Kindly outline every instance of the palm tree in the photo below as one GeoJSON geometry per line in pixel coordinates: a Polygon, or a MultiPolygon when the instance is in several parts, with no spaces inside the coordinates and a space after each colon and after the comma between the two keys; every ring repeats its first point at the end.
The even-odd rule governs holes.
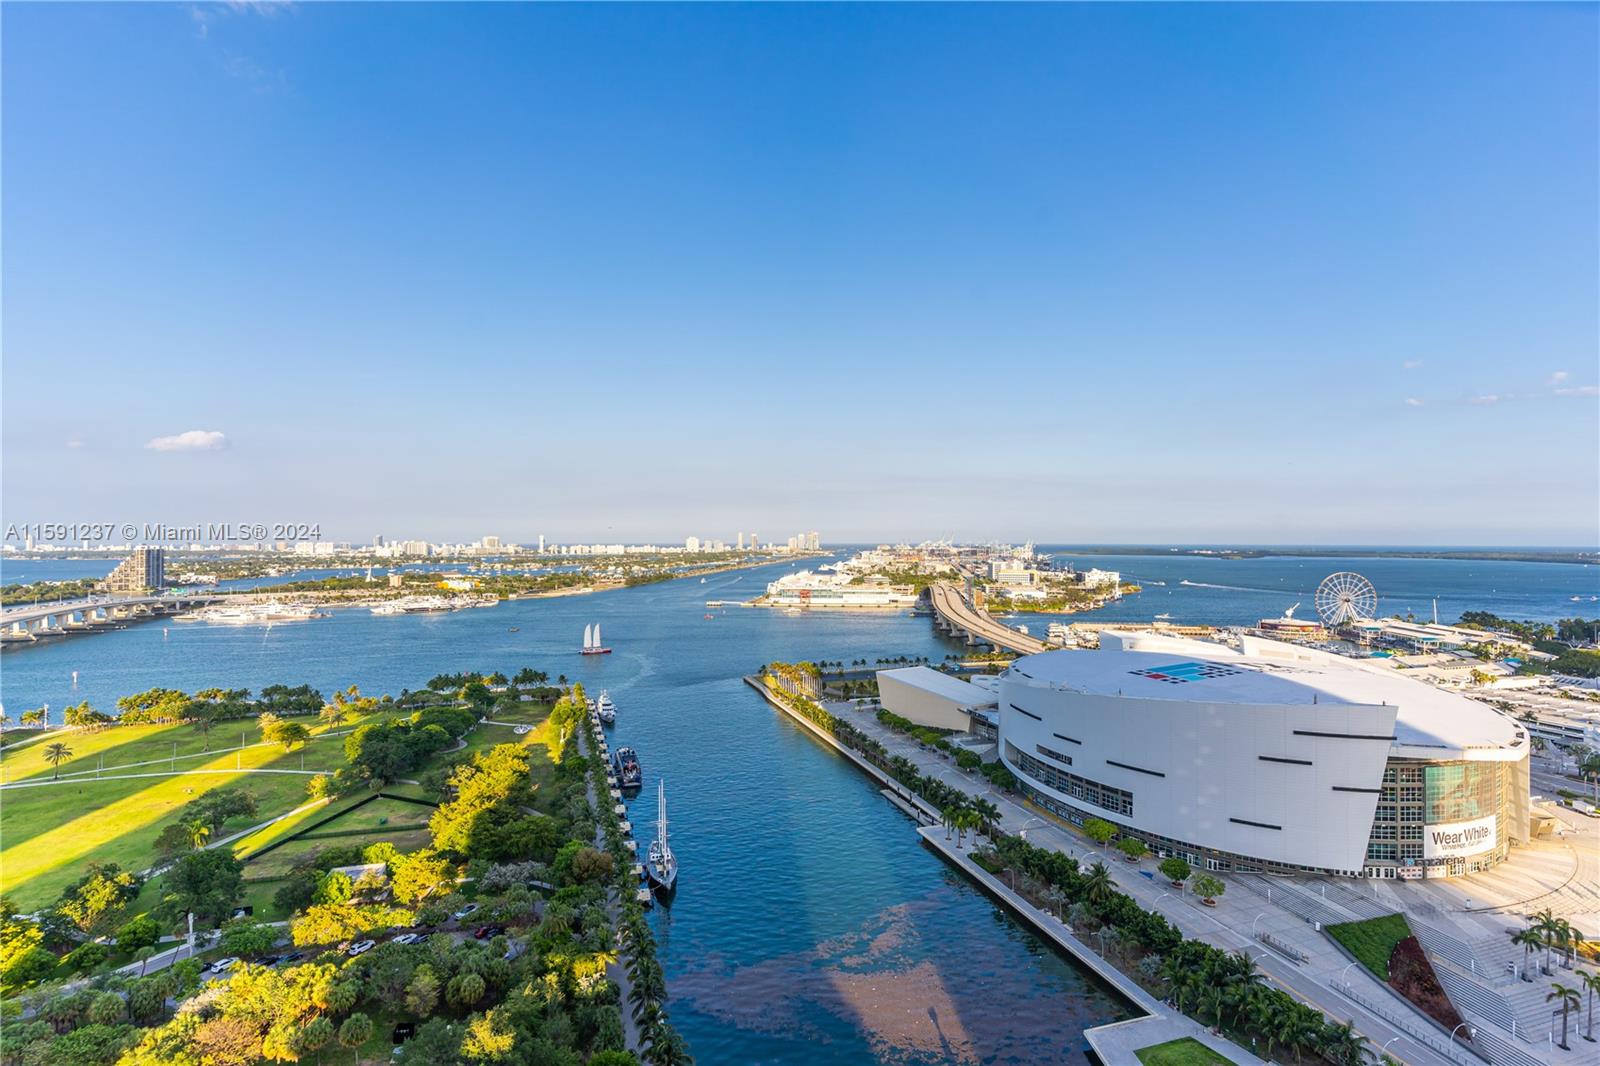
{"type": "Polygon", "coordinates": [[[1367,1039],[1354,1031],[1352,1022],[1336,1024],[1330,1023],[1324,1027],[1320,1042],[1324,1055],[1341,1066],[1361,1066],[1366,1060],[1366,1049],[1367,1039]]]}
{"type": "Polygon", "coordinates": [[[59,779],[59,767],[60,763],[71,757],[73,753],[67,745],[61,742],[56,742],[48,745],[44,752],[44,759],[51,764],[55,771],[52,780],[59,779]]]}
{"type": "Polygon", "coordinates": [[[185,823],[185,829],[192,848],[199,850],[203,848],[212,832],[211,826],[201,818],[185,823]]]}
{"type": "Polygon", "coordinates": [[[1594,801],[1600,805],[1600,752],[1589,752],[1579,763],[1577,768],[1580,775],[1590,778],[1594,789],[1594,801]]]}
{"type": "Polygon", "coordinates": [[[1581,996],[1577,990],[1558,983],[1553,983],[1550,991],[1545,998],[1546,1002],[1553,1000],[1560,1000],[1562,1015],[1562,1038],[1559,1046],[1564,1050],[1570,1050],[1568,1042],[1568,1015],[1570,1010],[1578,1007],[1581,1003],[1581,996]]]}
{"type": "Polygon", "coordinates": [[[1590,1042],[1595,1042],[1596,1038],[1594,1034],[1594,1003],[1596,994],[1600,992],[1600,972],[1579,971],[1577,977],[1588,993],[1588,1005],[1587,1034],[1584,1039],[1590,1042]]]}
{"type": "Polygon", "coordinates": [[[1551,965],[1551,954],[1558,927],[1558,920],[1554,916],[1551,910],[1547,909],[1534,915],[1530,921],[1534,930],[1540,935],[1541,943],[1545,950],[1545,958],[1543,966],[1544,975],[1551,975],[1553,971],[1551,965]]]}
{"type": "Polygon", "coordinates": [[[1512,944],[1523,947],[1524,953],[1522,971],[1523,981],[1532,982],[1533,978],[1528,975],[1528,964],[1530,952],[1542,946],[1543,942],[1538,932],[1530,927],[1512,933],[1510,937],[1512,944]]]}
{"type": "Polygon", "coordinates": [[[1001,816],[1000,810],[996,804],[986,798],[979,798],[973,801],[973,808],[979,816],[985,835],[993,839],[994,835],[993,827],[997,824],[1001,816]]]}
{"type": "Polygon", "coordinates": [[[1116,890],[1110,874],[1104,863],[1096,862],[1084,879],[1083,885],[1085,898],[1092,904],[1099,905],[1109,900],[1116,890]]]}

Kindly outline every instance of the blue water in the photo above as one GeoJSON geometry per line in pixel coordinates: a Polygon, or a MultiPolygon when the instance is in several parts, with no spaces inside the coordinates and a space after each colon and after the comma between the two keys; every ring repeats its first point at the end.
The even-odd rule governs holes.
{"type": "MultiPolygon", "coordinates": [[[[1467,561],[1436,559],[1274,557],[1236,560],[1191,556],[1089,555],[1043,546],[1039,550],[1051,553],[1058,567],[1069,562],[1081,570],[1093,567],[1121,572],[1124,582],[1140,583],[1143,591],[1100,610],[1072,615],[1070,621],[1150,621],[1156,614],[1169,613],[1174,623],[1243,625],[1279,615],[1299,601],[1298,617],[1314,617],[1313,597],[1318,583],[1331,572],[1350,569],[1368,578],[1377,589],[1379,614],[1432,619],[1435,599],[1441,622],[1454,622],[1463,611],[1484,610],[1514,620],[1551,621],[1572,616],[1600,617],[1600,566],[1559,563],[1467,561]]],[[[1051,616],[1033,615],[1022,621],[1033,630],[1032,618],[1047,624],[1051,616]]]]}
{"type": "Polygon", "coordinates": [[[655,776],[665,774],[682,874],[674,904],[655,913],[672,1017],[702,1063],[806,1063],[1082,1062],[1082,1029],[1125,1016],[1123,1006],[1013,922],[929,851],[866,777],[772,709],[738,679],[769,660],[926,655],[936,660],[958,647],[935,636],[927,619],[902,616],[796,615],[731,607],[706,620],[705,599],[746,599],[787,565],[598,594],[509,603],[445,615],[377,617],[364,610],[338,610],[328,619],[267,629],[149,624],[7,652],[0,660],[0,694],[9,709],[88,700],[109,710],[117,696],[159,684],[186,688],[310,682],[327,692],[355,682],[369,693],[418,687],[436,672],[537,667],[610,691],[618,706],[616,737],[640,749],[646,779],[636,825],[653,819],[655,776]],[[601,622],[612,656],[577,655],[584,624],[601,622]]]}

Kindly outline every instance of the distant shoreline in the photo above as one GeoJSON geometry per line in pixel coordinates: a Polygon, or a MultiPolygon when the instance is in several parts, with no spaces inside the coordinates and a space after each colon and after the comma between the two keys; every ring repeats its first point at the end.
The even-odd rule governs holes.
{"type": "Polygon", "coordinates": [[[1529,562],[1589,565],[1600,563],[1600,550],[1554,549],[1456,549],[1452,550],[1344,548],[1183,548],[1144,546],[1051,546],[1054,555],[1135,556],[1179,558],[1208,558],[1232,560],[1266,558],[1349,558],[1529,562]]]}

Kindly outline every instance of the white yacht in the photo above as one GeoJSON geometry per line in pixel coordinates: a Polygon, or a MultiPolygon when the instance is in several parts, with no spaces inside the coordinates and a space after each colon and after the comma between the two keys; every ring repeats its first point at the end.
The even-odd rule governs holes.
{"type": "Polygon", "coordinates": [[[669,844],[667,814],[663,780],[658,782],[658,804],[657,837],[649,845],[645,867],[646,876],[656,890],[664,894],[669,894],[674,890],[678,871],[678,864],[669,844]]]}

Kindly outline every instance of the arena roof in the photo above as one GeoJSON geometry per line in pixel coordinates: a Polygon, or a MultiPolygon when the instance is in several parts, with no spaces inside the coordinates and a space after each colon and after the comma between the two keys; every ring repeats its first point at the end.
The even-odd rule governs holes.
{"type": "Polygon", "coordinates": [[[1105,632],[1098,651],[1051,651],[1017,659],[1008,672],[1036,683],[1094,695],[1218,704],[1265,705],[1321,704],[1334,711],[1341,706],[1397,706],[1396,745],[1429,748],[1510,748],[1520,743],[1518,724],[1484,704],[1397,674],[1393,668],[1258,638],[1245,638],[1241,651],[1219,644],[1170,636],[1105,632]]]}

